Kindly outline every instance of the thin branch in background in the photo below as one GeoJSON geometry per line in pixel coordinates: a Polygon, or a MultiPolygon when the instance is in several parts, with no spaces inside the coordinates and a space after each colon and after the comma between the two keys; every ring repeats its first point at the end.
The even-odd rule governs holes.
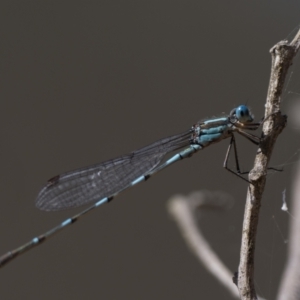
{"type": "MultiPolygon", "coordinates": [[[[300,165],[298,162],[296,173],[293,177],[292,204],[292,215],[289,210],[286,204],[285,207],[285,211],[289,214],[290,218],[290,226],[289,239],[287,260],[284,272],[283,273],[278,295],[278,300],[298,300],[300,296],[300,230],[300,203],[299,199],[300,191],[300,165]]],[[[293,110],[299,114],[299,109],[295,108],[293,110]]],[[[299,125],[299,120],[297,117],[297,125],[299,125]]],[[[286,199],[284,199],[284,203],[286,203],[286,199]]],[[[287,193],[284,193],[285,198],[287,193]]]]}
{"type": "Polygon", "coordinates": [[[300,42],[300,29],[292,42],[282,41],[275,45],[270,51],[272,58],[272,62],[270,80],[265,109],[265,117],[268,117],[263,126],[262,141],[255,159],[254,167],[249,175],[250,184],[247,195],[242,234],[242,242],[240,256],[240,263],[237,278],[237,284],[241,299],[257,299],[254,283],[254,263],[255,247],[257,228],[262,196],[266,182],[267,168],[274,146],[276,140],[278,136],[284,128],[286,124],[287,117],[282,115],[280,111],[280,99],[288,70],[299,48],[300,42]]]}
{"type": "Polygon", "coordinates": [[[168,205],[168,211],[176,221],[181,233],[190,249],[206,268],[209,272],[213,274],[218,280],[235,298],[239,298],[238,290],[232,281],[232,277],[233,273],[226,267],[213,250],[204,237],[197,223],[198,219],[196,216],[196,210],[204,210],[207,206],[212,207],[215,209],[222,208],[226,204],[226,200],[218,195],[206,192],[199,192],[186,196],[178,195],[169,200],[168,205]]]}
{"type": "MultiPolygon", "coordinates": [[[[208,241],[205,238],[199,226],[199,212],[203,212],[209,208],[216,210],[225,209],[232,205],[231,196],[230,198],[224,193],[218,192],[201,191],[195,192],[188,196],[178,195],[172,197],[168,202],[168,211],[176,222],[184,239],[189,248],[208,271],[225,287],[234,298],[239,299],[239,293],[237,288],[233,281],[233,272],[229,270],[210,246],[208,241]]],[[[259,300],[265,300],[265,299],[259,296],[259,300]]]]}

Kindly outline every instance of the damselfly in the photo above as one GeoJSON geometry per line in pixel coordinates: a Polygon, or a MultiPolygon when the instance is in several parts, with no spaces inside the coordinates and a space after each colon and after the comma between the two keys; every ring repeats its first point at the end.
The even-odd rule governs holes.
{"type": "Polygon", "coordinates": [[[244,130],[256,130],[263,122],[253,123],[253,117],[248,107],[244,105],[241,105],[232,110],[228,116],[217,118],[213,118],[199,122],[192,126],[191,129],[182,133],[162,139],[152,144],[124,156],[98,164],[87,167],[59,175],[50,179],[38,195],[36,202],[36,206],[41,210],[52,211],[61,210],[80,206],[94,201],[94,204],[84,210],[43,234],[36,237],[27,243],[3,255],[0,259],[0,267],[1,267],[19,255],[39,245],[49,237],[68,226],[72,224],[82,216],[93,210],[99,206],[112,200],[120,193],[126,189],[148,179],[153,175],[170,165],[178,161],[191,156],[199,150],[205,148],[226,138],[230,138],[230,142],[223,165],[226,169],[248,182],[248,180],[242,176],[239,165],[234,132],[238,133],[257,145],[260,143],[260,138],[244,130]],[[227,167],[228,158],[233,145],[236,167],[236,172],[227,167]],[[160,164],[165,154],[183,148],[182,150],[163,163],[160,164]]]}

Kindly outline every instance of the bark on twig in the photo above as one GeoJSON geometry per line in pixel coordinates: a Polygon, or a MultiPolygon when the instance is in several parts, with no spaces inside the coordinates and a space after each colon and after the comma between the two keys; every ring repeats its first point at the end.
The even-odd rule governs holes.
{"type": "Polygon", "coordinates": [[[242,236],[242,242],[240,256],[240,262],[237,279],[237,284],[240,294],[240,298],[244,300],[257,299],[254,283],[254,259],[256,236],[261,201],[266,181],[267,168],[273,149],[276,140],[278,136],[284,128],[286,124],[286,116],[282,115],[280,111],[280,98],[283,88],[286,76],[293,59],[299,49],[300,41],[300,32],[299,30],[291,44],[286,41],[282,41],[275,45],[270,51],[272,58],[271,74],[265,109],[265,116],[266,120],[263,127],[262,140],[255,159],[254,167],[248,176],[251,183],[248,189],[244,217],[242,236]]]}

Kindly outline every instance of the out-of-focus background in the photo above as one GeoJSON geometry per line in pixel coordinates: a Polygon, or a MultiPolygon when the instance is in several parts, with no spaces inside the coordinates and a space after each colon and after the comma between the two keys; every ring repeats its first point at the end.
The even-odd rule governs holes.
{"type": "MultiPolygon", "coordinates": [[[[184,131],[200,119],[227,113],[237,105],[248,103],[258,120],[263,116],[270,71],[270,48],[280,40],[293,37],[293,31],[300,23],[300,1],[272,1],[265,3],[250,1],[63,1],[2,1],[0,16],[1,53],[0,58],[0,139],[0,254],[14,248],[56,225],[81,210],[46,213],[35,208],[34,201],[39,190],[48,178],[63,172],[125,154],[166,136],[184,131]]],[[[41,246],[25,254],[0,270],[0,299],[199,299],[232,299],[228,292],[200,265],[184,244],[175,224],[166,211],[166,202],[172,195],[202,189],[223,191],[231,195],[235,201],[231,209],[225,212],[207,212],[201,222],[208,240],[233,273],[238,267],[242,221],[247,185],[224,170],[222,165],[228,143],[225,141],[167,169],[147,182],[137,186],[78,222],[41,246]]],[[[299,157],[295,154],[300,148],[296,127],[290,123],[278,140],[271,164],[277,166],[284,164],[284,172],[269,174],[260,219],[256,257],[256,283],[258,293],[268,299],[274,299],[286,256],[289,215],[281,211],[282,192],[286,189],[286,198],[288,202],[295,164],[299,157]]],[[[296,60],[283,97],[282,111],[288,113],[299,100],[300,63],[296,60]]],[[[239,157],[244,171],[251,168],[256,147],[238,136],[239,157]]]]}

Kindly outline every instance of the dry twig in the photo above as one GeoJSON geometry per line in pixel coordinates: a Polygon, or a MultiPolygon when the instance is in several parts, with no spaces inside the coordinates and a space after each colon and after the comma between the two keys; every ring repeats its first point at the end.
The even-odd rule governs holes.
{"type": "MultiPolygon", "coordinates": [[[[237,285],[240,299],[247,300],[258,300],[254,285],[254,259],[257,228],[262,197],[265,185],[268,165],[277,138],[286,125],[287,117],[281,114],[280,109],[280,99],[289,67],[300,46],[300,29],[292,42],[282,41],[275,45],[270,51],[272,58],[272,63],[269,87],[267,97],[265,115],[265,120],[263,128],[261,142],[255,159],[254,166],[249,175],[249,179],[251,183],[248,189],[245,209],[243,226],[239,268],[234,281],[237,285]]],[[[188,244],[199,259],[203,262],[207,269],[217,277],[219,281],[229,289],[234,296],[236,296],[236,290],[232,288],[232,283],[229,284],[229,272],[227,269],[213,252],[202,235],[200,230],[197,226],[189,207],[183,203],[183,200],[175,199],[169,207],[170,212],[175,217],[188,244]],[[209,260],[209,264],[205,263],[209,260]]],[[[299,273],[299,267],[296,272],[299,273]]]]}
{"type": "Polygon", "coordinates": [[[286,116],[282,115],[280,111],[280,99],[287,73],[294,57],[299,49],[300,41],[300,29],[292,42],[282,41],[275,45],[270,51],[272,58],[271,74],[266,104],[265,118],[267,119],[263,126],[262,141],[255,159],[254,167],[249,175],[250,184],[247,195],[242,235],[242,241],[240,257],[240,262],[237,279],[237,284],[241,299],[246,300],[250,300],[257,299],[254,283],[254,259],[256,236],[261,201],[266,181],[268,163],[271,157],[275,142],[278,136],[284,128],[286,124],[286,116]]]}

